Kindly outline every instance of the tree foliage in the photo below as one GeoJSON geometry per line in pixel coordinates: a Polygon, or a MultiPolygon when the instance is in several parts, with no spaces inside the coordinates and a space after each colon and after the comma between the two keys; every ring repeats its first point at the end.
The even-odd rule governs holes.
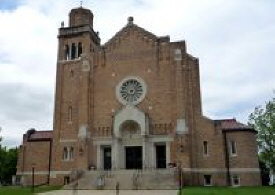
{"type": "Polygon", "coordinates": [[[269,168],[275,169],[275,98],[273,98],[267,102],[266,103],[264,107],[260,106],[256,107],[253,113],[250,114],[248,124],[258,131],[257,140],[259,148],[260,156],[260,157],[266,164],[269,168]]]}
{"type": "MultiPolygon", "coordinates": [[[[6,147],[2,147],[1,143],[2,139],[1,135],[0,138],[0,184],[5,184],[10,185],[12,182],[12,176],[16,174],[17,158],[18,154],[18,150],[17,148],[7,149],[6,147]]],[[[1,131],[1,127],[0,129],[1,131]]]]}
{"type": "Polygon", "coordinates": [[[15,175],[16,175],[16,170],[17,162],[18,150],[17,148],[7,149],[5,147],[0,149],[1,162],[0,163],[0,181],[2,184],[6,184],[8,185],[12,184],[12,176],[15,175]]]}
{"type": "MultiPolygon", "coordinates": [[[[0,149],[1,147],[2,136],[0,135],[0,149]]],[[[0,132],[1,134],[2,129],[0,126],[0,132]]]]}

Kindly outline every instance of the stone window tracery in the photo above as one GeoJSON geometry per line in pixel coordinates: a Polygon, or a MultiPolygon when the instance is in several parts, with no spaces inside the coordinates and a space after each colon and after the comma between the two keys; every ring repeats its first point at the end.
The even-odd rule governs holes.
{"type": "Polygon", "coordinates": [[[130,79],[123,83],[120,89],[120,91],[122,98],[128,102],[134,102],[138,100],[141,96],[143,92],[143,88],[141,84],[141,83],[134,79],[130,79]]]}

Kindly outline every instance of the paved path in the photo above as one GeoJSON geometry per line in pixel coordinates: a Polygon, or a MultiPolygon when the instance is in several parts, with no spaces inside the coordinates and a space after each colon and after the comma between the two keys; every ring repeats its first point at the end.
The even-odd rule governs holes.
{"type": "MultiPolygon", "coordinates": [[[[54,191],[43,193],[39,193],[39,195],[116,195],[116,194],[115,190],[80,190],[76,192],[75,192],[71,190],[57,190],[59,191],[54,191]]],[[[177,195],[177,190],[121,190],[119,193],[119,195],[177,195]]]]}

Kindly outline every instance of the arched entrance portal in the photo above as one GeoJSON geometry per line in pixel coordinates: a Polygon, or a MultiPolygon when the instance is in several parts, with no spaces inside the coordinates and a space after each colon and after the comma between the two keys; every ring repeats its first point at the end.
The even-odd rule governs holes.
{"type": "Polygon", "coordinates": [[[142,156],[142,147],[141,132],[140,127],[137,122],[136,122],[132,120],[128,120],[123,123],[120,130],[122,135],[122,143],[124,150],[125,158],[125,168],[128,169],[142,169],[142,164],[143,160],[142,156]]]}
{"type": "Polygon", "coordinates": [[[149,126],[148,120],[148,116],[143,112],[132,105],[128,104],[121,110],[115,115],[114,120],[113,126],[114,132],[112,142],[112,169],[136,169],[148,167],[150,159],[148,157],[148,150],[153,147],[148,148],[148,142],[147,138],[149,126]]]}

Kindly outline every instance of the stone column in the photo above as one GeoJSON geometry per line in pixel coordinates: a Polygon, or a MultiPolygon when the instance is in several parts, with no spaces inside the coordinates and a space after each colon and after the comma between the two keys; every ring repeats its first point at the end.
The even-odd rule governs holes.
{"type": "Polygon", "coordinates": [[[120,168],[120,143],[118,138],[114,138],[114,141],[113,142],[111,152],[112,150],[112,169],[116,169],[120,168]]]}
{"type": "Polygon", "coordinates": [[[170,142],[166,142],[166,164],[167,166],[170,162],[170,142]]]}
{"type": "Polygon", "coordinates": [[[102,162],[101,161],[102,157],[101,146],[99,145],[97,145],[97,169],[99,169],[104,168],[102,166],[102,162]]]}
{"type": "Polygon", "coordinates": [[[143,160],[142,158],[143,162],[143,169],[147,168],[148,166],[147,151],[147,145],[146,140],[147,142],[145,135],[142,139],[142,156],[143,160]]]}
{"type": "Polygon", "coordinates": [[[150,168],[156,168],[156,153],[155,146],[154,142],[150,142],[149,144],[148,142],[149,147],[148,150],[150,153],[150,161],[152,162],[149,162],[150,166],[150,168]]]}

